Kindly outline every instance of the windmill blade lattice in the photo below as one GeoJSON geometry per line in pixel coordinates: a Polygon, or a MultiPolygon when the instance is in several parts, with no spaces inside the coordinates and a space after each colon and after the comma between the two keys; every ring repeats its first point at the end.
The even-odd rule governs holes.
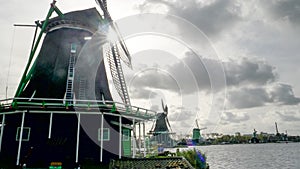
{"type": "Polygon", "coordinates": [[[107,1],[105,0],[96,0],[96,1],[100,7],[103,12],[105,18],[108,22],[110,26],[110,29],[116,34],[118,39],[117,42],[109,42],[109,48],[106,52],[108,62],[113,81],[113,82],[118,93],[122,100],[125,104],[130,105],[130,100],[123,72],[120,60],[122,60],[128,67],[132,68],[131,61],[131,57],[123,39],[120,32],[119,33],[118,27],[113,21],[108,11],[107,6],[107,1]]]}
{"type": "Polygon", "coordinates": [[[120,32],[117,24],[113,22],[112,25],[113,23],[113,28],[116,33],[118,38],[118,43],[119,41],[118,46],[119,48],[123,50],[119,51],[121,52],[120,56],[122,61],[129,67],[132,68],[131,59],[131,57],[127,47],[125,43],[121,33],[120,32]]]}
{"type": "Polygon", "coordinates": [[[116,43],[112,43],[110,44],[110,48],[106,53],[108,62],[114,85],[118,93],[122,100],[125,104],[130,105],[130,100],[123,72],[120,60],[120,57],[119,48],[118,48],[116,43]]]}
{"type": "Polygon", "coordinates": [[[121,54],[119,55],[121,59],[128,67],[132,68],[131,61],[131,57],[127,47],[122,36],[122,35],[119,30],[118,26],[112,19],[109,12],[108,13],[107,5],[107,1],[105,0],[96,0],[97,4],[99,5],[103,12],[105,18],[109,23],[111,28],[117,36],[118,40],[118,42],[113,42],[118,44],[117,46],[121,49],[123,50],[119,51],[121,54]]]}

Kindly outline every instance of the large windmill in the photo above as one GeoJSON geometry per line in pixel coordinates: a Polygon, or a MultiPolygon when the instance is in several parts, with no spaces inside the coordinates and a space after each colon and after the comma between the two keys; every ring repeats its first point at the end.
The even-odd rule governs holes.
{"type": "Polygon", "coordinates": [[[107,164],[110,159],[135,156],[135,149],[132,150],[131,140],[132,130],[136,123],[140,124],[154,117],[156,112],[131,105],[122,69],[120,59],[131,67],[131,59],[123,39],[116,25],[112,20],[107,10],[107,1],[96,0],[102,10],[103,16],[94,8],[63,13],[59,10],[54,0],[44,21],[36,21],[36,27],[40,29],[39,35],[35,36],[29,58],[14,98],[0,100],[0,128],[0,167],[12,168],[25,165],[32,168],[46,168],[52,165],[61,165],[65,168],[74,168],[75,164],[83,166],[88,163],[97,165],[101,163],[107,164]],[[106,55],[115,87],[124,103],[115,102],[110,93],[104,61],[106,55]],[[106,38],[110,28],[117,36],[117,41],[110,41],[106,38]],[[36,53],[43,36],[43,41],[40,51],[36,53]],[[57,13],[58,17],[51,17],[53,13],[57,13]]]}

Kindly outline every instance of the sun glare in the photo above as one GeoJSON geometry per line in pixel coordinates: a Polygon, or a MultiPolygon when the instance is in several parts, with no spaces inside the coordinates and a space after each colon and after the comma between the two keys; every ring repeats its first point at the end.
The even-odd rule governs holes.
{"type": "Polygon", "coordinates": [[[113,43],[118,41],[118,36],[115,30],[114,30],[110,27],[107,34],[107,39],[108,41],[113,43]]]}

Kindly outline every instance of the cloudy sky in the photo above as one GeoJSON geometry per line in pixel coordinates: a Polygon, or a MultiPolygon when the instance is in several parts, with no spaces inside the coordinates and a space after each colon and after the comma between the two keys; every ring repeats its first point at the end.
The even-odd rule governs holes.
{"type": "MultiPolygon", "coordinates": [[[[169,105],[169,119],[173,130],[181,134],[188,134],[195,125],[194,121],[197,117],[201,127],[207,127],[204,133],[214,132],[233,133],[238,131],[251,134],[253,130],[275,133],[275,122],[279,123],[279,131],[300,135],[300,47],[300,1],[296,0],[188,0],[184,1],[176,0],[130,0],[125,2],[121,0],[111,0],[108,7],[112,16],[118,24],[125,38],[132,57],[133,70],[124,67],[132,104],[161,111],[160,99],[169,105]]],[[[1,66],[0,83],[0,98],[6,98],[6,86],[8,86],[8,96],[12,96],[25,65],[31,44],[33,32],[32,28],[12,27],[14,23],[32,24],[36,20],[43,20],[49,8],[50,1],[30,0],[22,2],[10,1],[1,2],[0,19],[0,47],[1,66]]],[[[57,2],[57,6],[64,12],[97,6],[94,1],[65,0],[57,2]]]]}

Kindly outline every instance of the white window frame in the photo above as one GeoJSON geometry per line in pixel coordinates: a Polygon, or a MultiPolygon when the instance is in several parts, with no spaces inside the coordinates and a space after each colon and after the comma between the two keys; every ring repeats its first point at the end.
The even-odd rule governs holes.
{"type": "Polygon", "coordinates": [[[123,141],[129,141],[130,140],[130,133],[131,133],[131,130],[130,129],[125,129],[125,130],[123,129],[123,136],[122,136],[122,139],[123,141]],[[128,135],[125,135],[128,134],[128,135]],[[126,134],[125,133],[126,132],[126,134]],[[128,133],[127,133],[128,132],[128,133]]]}
{"type": "MultiPolygon", "coordinates": [[[[30,139],[30,137],[31,127],[23,127],[23,133],[24,135],[24,130],[27,130],[25,129],[29,130],[27,136],[27,138],[22,137],[22,141],[29,141],[30,139]]],[[[17,128],[16,137],[16,141],[19,141],[20,135],[19,136],[21,129],[21,127],[19,127],[17,128]]]]}
{"type": "Polygon", "coordinates": [[[71,46],[71,50],[70,48],[71,53],[76,53],[77,48],[77,44],[76,43],[72,43],[71,46]]]}
{"type": "MultiPolygon", "coordinates": [[[[110,141],[110,128],[103,128],[103,137],[103,141],[110,141]],[[108,138],[104,138],[105,134],[104,135],[105,132],[109,133],[107,134],[108,138]]],[[[99,128],[98,131],[98,141],[101,141],[101,128],[99,128]]]]}

